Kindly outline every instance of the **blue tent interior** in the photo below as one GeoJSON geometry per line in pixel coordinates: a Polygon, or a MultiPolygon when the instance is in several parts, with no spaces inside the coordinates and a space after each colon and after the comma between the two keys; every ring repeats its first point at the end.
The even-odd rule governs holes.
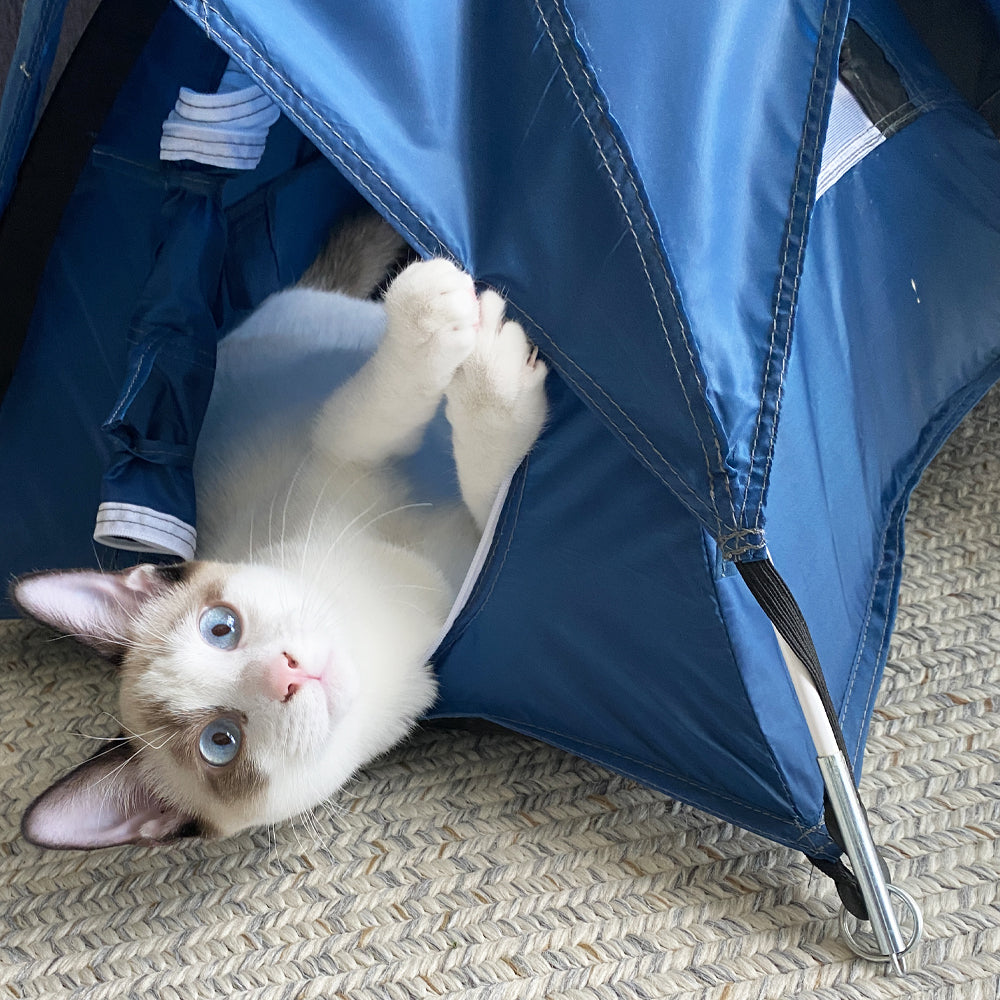
{"type": "MultiPolygon", "coordinates": [[[[104,3],[91,30],[131,30],[136,59],[121,66],[122,86],[90,100],[101,112],[71,171],[42,118],[15,188],[39,96],[37,79],[12,72],[4,98],[1,254],[33,241],[23,219],[32,186],[67,188],[36,288],[6,262],[8,285],[22,284],[23,346],[0,407],[0,503],[17,530],[0,540],[5,573],[131,558],[92,544],[94,513],[102,498],[125,495],[194,525],[190,463],[211,381],[214,338],[305,268],[333,221],[364,197],[422,253],[451,255],[481,282],[502,288],[550,364],[551,417],[541,440],[513,481],[479,576],[435,657],[442,691],[435,715],[482,717],[542,738],[799,850],[829,869],[846,849],[827,821],[828,786],[771,621],[762,567],[777,567],[787,585],[770,614],[794,618],[785,638],[802,661],[818,659],[828,692],[825,708],[850,763],[858,770],[895,610],[907,498],[934,451],[1000,372],[1000,149],[989,127],[930,58],[912,26],[890,0],[808,0],[718,7],[634,0],[629,8],[580,0],[451,5],[262,3],[104,3]],[[241,175],[192,173],[159,160],[160,129],[182,86],[211,91],[230,57],[283,109],[258,169],[241,175]],[[177,208],[186,197],[208,206],[195,224],[177,208]]],[[[61,5],[37,5],[31,56],[44,79],[61,5]]],[[[86,63],[68,71],[48,113],[63,114],[86,63]]],[[[69,104],[60,130],[70,134],[96,112],[69,104]]],[[[996,37],[986,9],[973,0],[978,26],[996,37]]]]}

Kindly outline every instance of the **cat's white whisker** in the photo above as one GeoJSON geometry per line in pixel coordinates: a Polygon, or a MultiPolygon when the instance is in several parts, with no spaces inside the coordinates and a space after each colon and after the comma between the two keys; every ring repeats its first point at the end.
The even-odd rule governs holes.
{"type": "Polygon", "coordinates": [[[251,505],[249,512],[249,544],[248,559],[249,565],[254,566],[255,562],[254,535],[254,524],[255,508],[251,505]]]}
{"type": "Polygon", "coordinates": [[[145,747],[139,747],[124,761],[120,765],[101,777],[95,784],[95,787],[108,783],[108,799],[110,796],[110,791],[115,787],[114,780],[142,751],[145,747]]]}
{"type": "Polygon", "coordinates": [[[340,531],[330,544],[325,555],[320,562],[315,575],[318,579],[325,567],[327,560],[337,547],[348,531],[359,521],[369,514],[373,508],[377,506],[378,500],[371,503],[362,511],[353,517],[340,531]]]}
{"type": "Polygon", "coordinates": [[[128,739],[122,736],[112,736],[97,734],[90,734],[78,731],[70,730],[65,730],[66,734],[80,738],[105,743],[111,743],[120,744],[128,739]]]}
{"type": "Polygon", "coordinates": [[[308,556],[315,521],[321,503],[325,495],[326,491],[335,476],[332,471],[326,478],[317,493],[307,524],[307,528],[305,538],[302,544],[302,557],[300,561],[299,571],[300,575],[304,575],[305,571],[305,566],[308,556]]]}
{"type": "Polygon", "coordinates": [[[160,749],[152,743],[152,737],[157,734],[170,729],[165,725],[160,725],[153,728],[142,733],[136,732],[130,728],[121,720],[105,710],[102,714],[110,719],[114,722],[129,736],[142,742],[145,746],[155,749],[160,749]]]}
{"type": "Polygon", "coordinates": [[[75,632],[69,632],[50,637],[44,640],[47,643],[57,642],[62,639],[67,638],[75,639],[86,642],[94,640],[101,640],[107,637],[94,633],[79,631],[75,632]]]}
{"type": "Polygon", "coordinates": [[[124,743],[128,741],[124,738],[104,738],[103,743],[104,741],[107,745],[87,759],[90,762],[97,761],[118,749],[124,743]]]}
{"type": "MultiPolygon", "coordinates": [[[[311,836],[312,840],[311,851],[319,850],[324,845],[325,839],[319,819],[315,812],[318,807],[314,807],[313,809],[303,812],[300,817],[307,833],[311,836]]],[[[321,791],[315,787],[315,782],[311,782],[314,789],[314,795],[321,798],[321,791]]]]}
{"type": "Polygon", "coordinates": [[[156,743],[149,741],[146,743],[148,749],[159,750],[163,749],[173,741],[177,737],[177,733],[171,733],[164,737],[160,742],[156,743]]]}
{"type": "Polygon", "coordinates": [[[419,613],[426,613],[426,608],[411,602],[396,599],[391,602],[396,606],[407,607],[419,613]]]}
{"type": "MultiPolygon", "coordinates": [[[[302,547],[303,552],[300,570],[300,575],[305,576],[305,565],[311,550],[310,545],[316,519],[320,505],[327,488],[340,469],[335,468],[330,472],[319,491],[309,518],[306,535],[302,547]]],[[[331,505],[334,510],[339,509],[348,496],[361,484],[370,480],[373,474],[373,470],[367,470],[363,474],[352,476],[347,485],[331,505]]]]}
{"type": "Polygon", "coordinates": [[[304,455],[287,486],[282,511],[280,544],[281,560],[281,569],[285,570],[285,545],[288,507],[300,476],[311,455],[311,448],[304,455]]]}
{"type": "MultiPolygon", "coordinates": [[[[426,508],[430,508],[434,506],[431,502],[413,502],[411,503],[402,504],[382,512],[365,523],[351,536],[347,539],[348,541],[367,531],[376,523],[385,518],[409,509],[426,508]]],[[[367,509],[370,511],[374,504],[367,509]]],[[[347,526],[349,529],[352,525],[347,526]]],[[[341,536],[336,540],[339,541],[341,536]]]]}
{"type": "Polygon", "coordinates": [[[273,551],[273,525],[274,509],[277,498],[277,493],[273,494],[271,499],[268,517],[268,549],[273,551]]]}

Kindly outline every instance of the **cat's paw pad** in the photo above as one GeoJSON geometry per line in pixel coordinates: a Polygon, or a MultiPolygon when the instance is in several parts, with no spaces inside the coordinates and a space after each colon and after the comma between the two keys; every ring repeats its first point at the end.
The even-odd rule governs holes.
{"type": "Polygon", "coordinates": [[[519,323],[505,318],[505,302],[497,293],[487,290],[480,298],[480,321],[473,349],[455,374],[448,396],[461,399],[462,405],[476,409],[494,411],[497,415],[540,427],[544,417],[546,406],[544,386],[547,369],[519,323]]]}
{"type": "Polygon", "coordinates": [[[390,285],[385,300],[388,322],[387,335],[405,349],[427,358],[435,368],[450,375],[474,348],[480,320],[480,310],[472,278],[447,259],[439,258],[410,264],[390,285]]]}

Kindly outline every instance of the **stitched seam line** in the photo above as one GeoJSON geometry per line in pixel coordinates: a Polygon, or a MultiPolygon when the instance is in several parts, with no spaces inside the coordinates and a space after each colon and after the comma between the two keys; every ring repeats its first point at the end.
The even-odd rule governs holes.
{"type": "MultiPolygon", "coordinates": [[[[30,66],[33,74],[35,70],[35,65],[45,47],[46,41],[46,31],[38,31],[33,37],[29,50],[21,63],[30,66]]],[[[30,93],[34,86],[32,76],[27,76],[32,82],[27,85],[19,84],[16,100],[12,113],[12,122],[16,123],[20,120],[28,104],[30,93]]],[[[7,171],[13,151],[15,133],[13,129],[4,146],[2,159],[0,159],[0,177],[7,171]]],[[[54,3],[49,3],[44,6],[48,14],[44,20],[51,23],[51,15],[58,6],[54,3]]],[[[34,123],[29,126],[29,142],[34,123]]]]}
{"type": "Polygon", "coordinates": [[[886,540],[891,523],[891,519],[886,524],[879,540],[879,547],[883,554],[879,564],[879,568],[873,576],[862,633],[857,652],[854,661],[849,682],[841,711],[839,715],[839,720],[842,726],[846,718],[847,709],[850,704],[861,661],[868,641],[868,634],[874,609],[874,604],[877,593],[881,571],[885,561],[884,555],[886,540]]]}
{"type": "MultiPolygon", "coordinates": [[[[789,822],[788,818],[751,805],[743,801],[709,786],[701,784],[666,768],[654,765],[646,761],[598,743],[592,742],[577,736],[543,726],[490,713],[488,718],[522,731],[527,728],[534,733],[540,733],[555,737],[582,747],[612,755],[618,760],[636,764],[655,773],[664,775],[690,788],[709,793],[717,799],[731,803],[756,814],[785,824],[789,822]]],[[[741,819],[725,816],[719,817],[746,829],[752,829],[773,841],[773,834],[750,826],[741,819]]],[[[820,827],[807,827],[793,817],[789,824],[800,832],[800,841],[820,827]]],[[[643,781],[641,777],[636,776],[636,780],[643,781]]]]}
{"type": "Polygon", "coordinates": [[[736,654],[731,633],[725,618],[719,594],[719,582],[712,570],[707,550],[703,544],[703,553],[707,573],[711,582],[718,618],[722,624],[730,654],[749,710],[763,739],[765,752],[773,767],[781,788],[794,812],[798,814],[796,801],[786,781],[784,772],[779,764],[771,743],[764,735],[758,714],[750,697],[746,681],[742,672],[739,668],[739,659],[736,654]]]}
{"type": "MultiPolygon", "coordinates": [[[[852,668],[851,676],[840,717],[841,721],[845,718],[862,660],[880,577],[885,564],[885,542],[892,524],[891,516],[887,521],[879,540],[879,548],[882,554],[878,570],[875,574],[869,596],[865,625],[852,668]]],[[[940,448],[940,442],[932,441],[921,452],[912,465],[912,470],[926,467],[931,458],[940,448]]],[[[969,409],[970,405],[969,400],[977,398],[980,394],[974,381],[972,387],[967,386],[960,394],[956,409],[960,411],[969,409]]],[[[894,511],[912,491],[912,487],[904,486],[889,509],[894,511]]],[[[897,529],[897,554],[903,536],[905,525],[905,517],[901,513],[897,529]]],[[[873,674],[867,704],[871,704],[875,682],[873,674]]],[[[886,622],[883,628],[883,644],[885,639],[890,615],[887,607],[886,622]]],[[[880,658],[882,650],[881,644],[878,652],[880,658]]],[[[857,748],[860,749],[860,734],[857,748]]],[[[993,364],[997,364],[997,358],[994,358],[993,364]]],[[[911,471],[911,480],[915,473],[911,471]]]]}
{"type": "MultiPolygon", "coordinates": [[[[590,132],[603,164],[611,181],[636,246],[661,327],[682,392],[705,458],[708,485],[718,529],[721,533],[721,522],[716,501],[710,459],[683,380],[638,235],[621,191],[589,117],[566,69],[540,5],[536,0],[536,6],[545,25],[558,60],[590,132]]],[[[703,400],[704,392],[687,338],[684,322],[672,285],[660,259],[661,266],[685,347],[703,400]]],[[[653,238],[653,228],[640,198],[638,188],[628,163],[613,131],[609,128],[607,133],[618,153],[620,164],[635,194],[649,234],[653,238]]],[[[589,88],[595,105],[600,107],[593,83],[576,47],[571,46],[582,75],[589,88]]],[[[570,39],[570,31],[562,9],[556,6],[565,34],[570,39]]],[[[721,451],[716,440],[716,449],[722,469],[721,451]]],[[[728,480],[723,467],[723,477],[728,486],[728,480]]]]}
{"type": "Polygon", "coordinates": [[[138,381],[142,375],[147,361],[148,356],[154,347],[153,337],[143,345],[138,359],[133,369],[132,376],[126,388],[105,424],[121,420],[131,401],[132,394],[138,381]]]}
{"type": "MultiPolygon", "coordinates": [[[[884,141],[889,141],[904,128],[925,114],[942,107],[946,107],[950,104],[957,106],[957,102],[948,100],[940,100],[917,103],[911,99],[912,109],[891,122],[893,130],[892,135],[884,137],[884,141]]],[[[873,125],[881,132],[882,126],[888,124],[892,115],[886,115],[873,125]]],[[[891,114],[895,114],[901,109],[897,109],[891,114]]]]}
{"type": "MultiPolygon", "coordinates": [[[[874,608],[874,603],[882,571],[885,566],[885,541],[892,525],[891,517],[887,522],[879,541],[879,546],[883,554],[878,571],[875,575],[869,597],[865,626],[854,661],[851,676],[840,717],[845,719],[864,653],[871,618],[874,608]]],[[[914,464],[914,468],[925,467],[929,460],[928,453],[932,456],[939,450],[940,445],[932,442],[922,452],[914,464]]],[[[887,607],[881,642],[878,651],[876,663],[881,656],[885,642],[891,633],[888,627],[890,615],[887,607]]],[[[967,389],[961,394],[958,409],[968,409],[968,399],[978,396],[977,389],[967,389]]],[[[899,515],[896,533],[896,551],[898,554],[905,527],[905,516],[899,515]]],[[[866,706],[866,713],[873,700],[875,692],[875,675],[872,674],[866,706]]],[[[892,506],[894,510],[912,490],[904,487],[902,493],[898,495],[892,506]]],[[[860,732],[856,752],[860,750],[861,736],[860,732]]]]}
{"type": "MultiPolygon", "coordinates": [[[[640,261],[682,393],[705,459],[708,486],[717,531],[722,532],[722,522],[716,500],[710,458],[682,376],[675,351],[669,335],[641,242],[621,189],[586,108],[574,83],[560,51],[552,29],[539,0],[535,0],[535,6],[544,26],[557,60],[583,119],[592,138],[602,164],[610,180],[638,253],[640,261]]],[[[637,188],[621,149],[612,135],[612,140],[619,155],[620,164],[632,187],[637,193],[637,188]]],[[[570,34],[568,25],[561,9],[554,5],[567,38],[570,34]]],[[[593,87],[583,67],[578,52],[571,46],[593,96],[593,87]]],[[[677,320],[684,337],[684,325],[674,299],[677,320]]],[[[669,280],[667,284],[673,299],[675,294],[669,280]]],[[[685,337],[685,342],[690,357],[690,348],[685,337]]],[[[723,478],[728,480],[723,469],[723,478]]]]}
{"type": "MultiPolygon", "coordinates": [[[[179,529],[172,527],[164,527],[159,524],[148,525],[152,530],[160,534],[191,545],[194,535],[194,529],[182,533],[179,529]]],[[[110,519],[97,517],[95,528],[95,533],[107,538],[131,537],[123,532],[116,532],[109,534],[103,529],[110,519]]],[[[124,528],[131,526],[145,527],[141,522],[132,522],[116,518],[118,525],[124,528]]],[[[150,539],[142,539],[146,542],[150,539]]]]}
{"type": "Polygon", "coordinates": [[[551,356],[551,352],[556,352],[593,386],[624,419],[670,472],[674,474],[695,503],[703,504],[708,515],[715,513],[684,479],[617,402],[583,369],[557,345],[531,315],[513,303],[520,313],[531,325],[533,330],[545,340],[550,352],[546,355],[553,363],[562,377],[575,386],[577,390],[622,436],[634,453],[699,521],[704,519],[653,466],[632,441],[626,429],[617,422],[613,414],[602,407],[565,368],[551,356]]]}
{"type": "MultiPolygon", "coordinates": [[[[658,479],[685,508],[700,522],[702,517],[677,490],[677,486],[663,476],[661,472],[633,442],[624,429],[619,426],[613,415],[604,409],[551,353],[546,353],[546,360],[550,362],[564,380],[574,386],[577,392],[621,434],[624,442],[646,469],[658,479]]],[[[547,344],[570,364],[599,391],[636,431],[667,469],[677,477],[678,482],[697,503],[705,503],[644,434],[612,397],[550,339],[548,335],[529,314],[512,303],[547,344]]],[[[720,532],[717,538],[720,544],[759,534],[751,529],[735,527],[731,530],[720,532]]],[[[729,551],[734,555],[757,550],[764,546],[761,542],[746,545],[729,551]]]]}
{"type": "MultiPolygon", "coordinates": [[[[288,115],[294,119],[316,142],[334,160],[378,203],[387,215],[391,216],[419,249],[428,257],[434,254],[425,244],[357,171],[326,139],[313,125],[300,115],[242,55],[234,51],[222,34],[210,25],[206,13],[202,18],[206,32],[257,81],[260,86],[275,99],[288,115]]],[[[210,11],[233,35],[241,40],[254,55],[308,110],[382,185],[411,215],[442,248],[446,245],[392,186],[340,133],[248,39],[215,8],[203,2],[203,11],[210,11]]]]}
{"type": "MultiPolygon", "coordinates": [[[[744,520],[752,482],[758,444],[762,427],[777,335],[782,292],[786,279],[792,237],[792,218],[785,233],[778,279],[778,294],[770,333],[769,346],[761,388],[761,394],[750,455],[749,472],[739,519],[744,520]]],[[[790,313],[783,351],[782,368],[776,393],[768,453],[761,485],[761,492],[753,524],[759,529],[764,493],[773,453],[778,413],[792,325],[790,313]]],[[[819,83],[820,61],[827,48],[821,27],[803,125],[803,140],[809,127],[819,83]]],[[[807,203],[802,215],[802,223],[799,229],[799,249],[796,266],[797,270],[789,302],[794,306],[804,249],[804,231],[810,207],[807,203]]],[[[805,146],[801,142],[793,178],[791,202],[792,206],[799,195],[801,174],[805,159],[805,146]]],[[[817,171],[816,155],[819,145],[821,129],[817,129],[813,144],[812,175],[817,171]]],[[[824,89],[825,93],[832,69],[829,62],[825,68],[824,89]]],[[[836,24],[840,21],[841,1],[837,7],[836,24]]],[[[829,11],[824,9],[823,20],[826,25],[829,11]]]]}
{"type": "MultiPolygon", "coordinates": [[[[725,485],[732,522],[736,521],[735,508],[721,447],[707,403],[707,392],[696,363],[683,312],[680,307],[673,282],[666,266],[663,254],[656,239],[653,225],[650,219],[630,162],[618,141],[618,136],[614,129],[607,127],[607,134],[614,145],[627,178],[636,196],[636,201],[654,249],[655,260],[659,265],[671,301],[691,370],[696,382],[700,398],[705,408],[714,443],[719,472],[725,485]]],[[[601,108],[593,75],[581,57],[578,45],[571,46],[582,76],[590,90],[593,101],[599,112],[601,108]]],[[[705,455],[709,489],[715,506],[714,485],[706,447],[701,437],[700,430],[691,413],[705,455]]],[[[673,351],[666,326],[659,308],[659,303],[653,291],[654,300],[664,334],[673,359],[673,351]]],[[[571,40],[571,33],[562,8],[557,6],[567,38],[571,40]]],[[[678,367],[674,359],[675,372],[678,367]]]]}
{"type": "Polygon", "coordinates": [[[458,620],[452,628],[453,637],[444,651],[450,650],[484,610],[498,582],[513,543],[514,533],[526,488],[527,472],[530,462],[530,451],[524,460],[524,472],[522,476],[516,504],[512,511],[508,502],[503,518],[503,523],[497,526],[496,537],[500,537],[501,533],[506,533],[506,543],[498,564],[496,555],[486,560],[482,566],[476,586],[466,602],[466,608],[478,603],[474,612],[457,628],[458,620]],[[488,574],[493,576],[484,594],[482,582],[488,574]]]}
{"type": "MultiPolygon", "coordinates": [[[[795,263],[792,289],[788,299],[788,315],[784,342],[781,353],[781,366],[776,391],[767,452],[763,473],[761,492],[754,521],[755,526],[759,527],[763,509],[763,499],[773,460],[779,416],[790,349],[794,316],[802,270],[806,241],[805,236],[815,195],[815,181],[820,165],[820,155],[821,129],[817,127],[813,144],[809,178],[807,182],[809,186],[798,235],[798,250],[795,263]]],[[[817,88],[815,84],[811,87],[804,127],[808,127],[817,88]]],[[[793,199],[797,197],[800,180],[800,169],[804,158],[800,155],[793,184],[793,199]]],[[[823,93],[828,90],[833,67],[832,62],[827,61],[825,74],[823,78],[823,93]]],[[[825,46],[821,35],[817,53],[817,66],[825,46]]],[[[832,23],[839,23],[843,0],[837,5],[837,14],[832,23]]],[[[782,267],[779,289],[784,286],[786,257],[782,267]]],[[[763,410],[764,400],[763,394],[761,404],[763,410]]],[[[776,323],[778,313],[776,308],[776,323]]]]}
{"type": "MultiPolygon", "coordinates": [[[[883,627],[879,645],[875,659],[876,667],[881,658],[890,634],[889,624],[891,617],[887,606],[883,622],[883,627]]],[[[876,678],[878,671],[874,669],[871,673],[869,687],[865,703],[863,718],[867,718],[872,709],[877,687],[876,678]]],[[[897,519],[896,538],[896,552],[898,553],[902,537],[905,517],[901,516],[897,519]]],[[[865,728],[863,724],[859,729],[855,750],[855,758],[860,753],[862,737],[865,728]]],[[[852,671],[852,685],[855,676],[852,671]]],[[[848,704],[845,700],[845,710],[848,704]]],[[[886,562],[883,558],[883,567],[886,562]]]]}
{"type": "Polygon", "coordinates": [[[98,510],[98,518],[113,518],[120,520],[135,519],[135,523],[143,523],[155,520],[176,527],[191,528],[188,524],[180,518],[152,508],[123,501],[109,500],[101,503],[98,510]]]}

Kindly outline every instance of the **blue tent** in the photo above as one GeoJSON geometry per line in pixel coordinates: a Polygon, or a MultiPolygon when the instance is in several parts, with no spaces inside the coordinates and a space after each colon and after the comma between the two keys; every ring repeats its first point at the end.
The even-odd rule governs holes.
{"type": "MultiPolygon", "coordinates": [[[[502,289],[550,365],[550,424],[512,483],[478,574],[435,658],[442,692],[434,715],[482,717],[559,745],[804,853],[836,880],[848,910],[872,918],[879,955],[896,957],[906,948],[854,788],[894,616],[908,496],[933,453],[1000,371],[1000,148],[985,119],[956,91],[892,0],[791,0],[701,5],[659,0],[340,4],[105,0],[90,31],[118,32],[119,63],[95,79],[93,61],[71,65],[36,130],[34,119],[63,5],[31,2],[2,107],[0,253],[23,318],[0,415],[0,502],[16,530],[0,541],[5,572],[93,563],[93,514],[102,500],[127,500],[196,531],[190,470],[219,332],[303,270],[333,220],[363,196],[423,255],[449,254],[481,281],[502,289]],[[193,171],[159,160],[160,129],[182,86],[211,92],[229,59],[282,109],[255,171],[193,171]],[[52,186],[66,188],[46,242],[24,224],[26,207],[52,186]],[[44,243],[36,271],[10,279],[12,255],[44,243]]],[[[988,43],[996,23],[971,0],[988,43]]]]}

